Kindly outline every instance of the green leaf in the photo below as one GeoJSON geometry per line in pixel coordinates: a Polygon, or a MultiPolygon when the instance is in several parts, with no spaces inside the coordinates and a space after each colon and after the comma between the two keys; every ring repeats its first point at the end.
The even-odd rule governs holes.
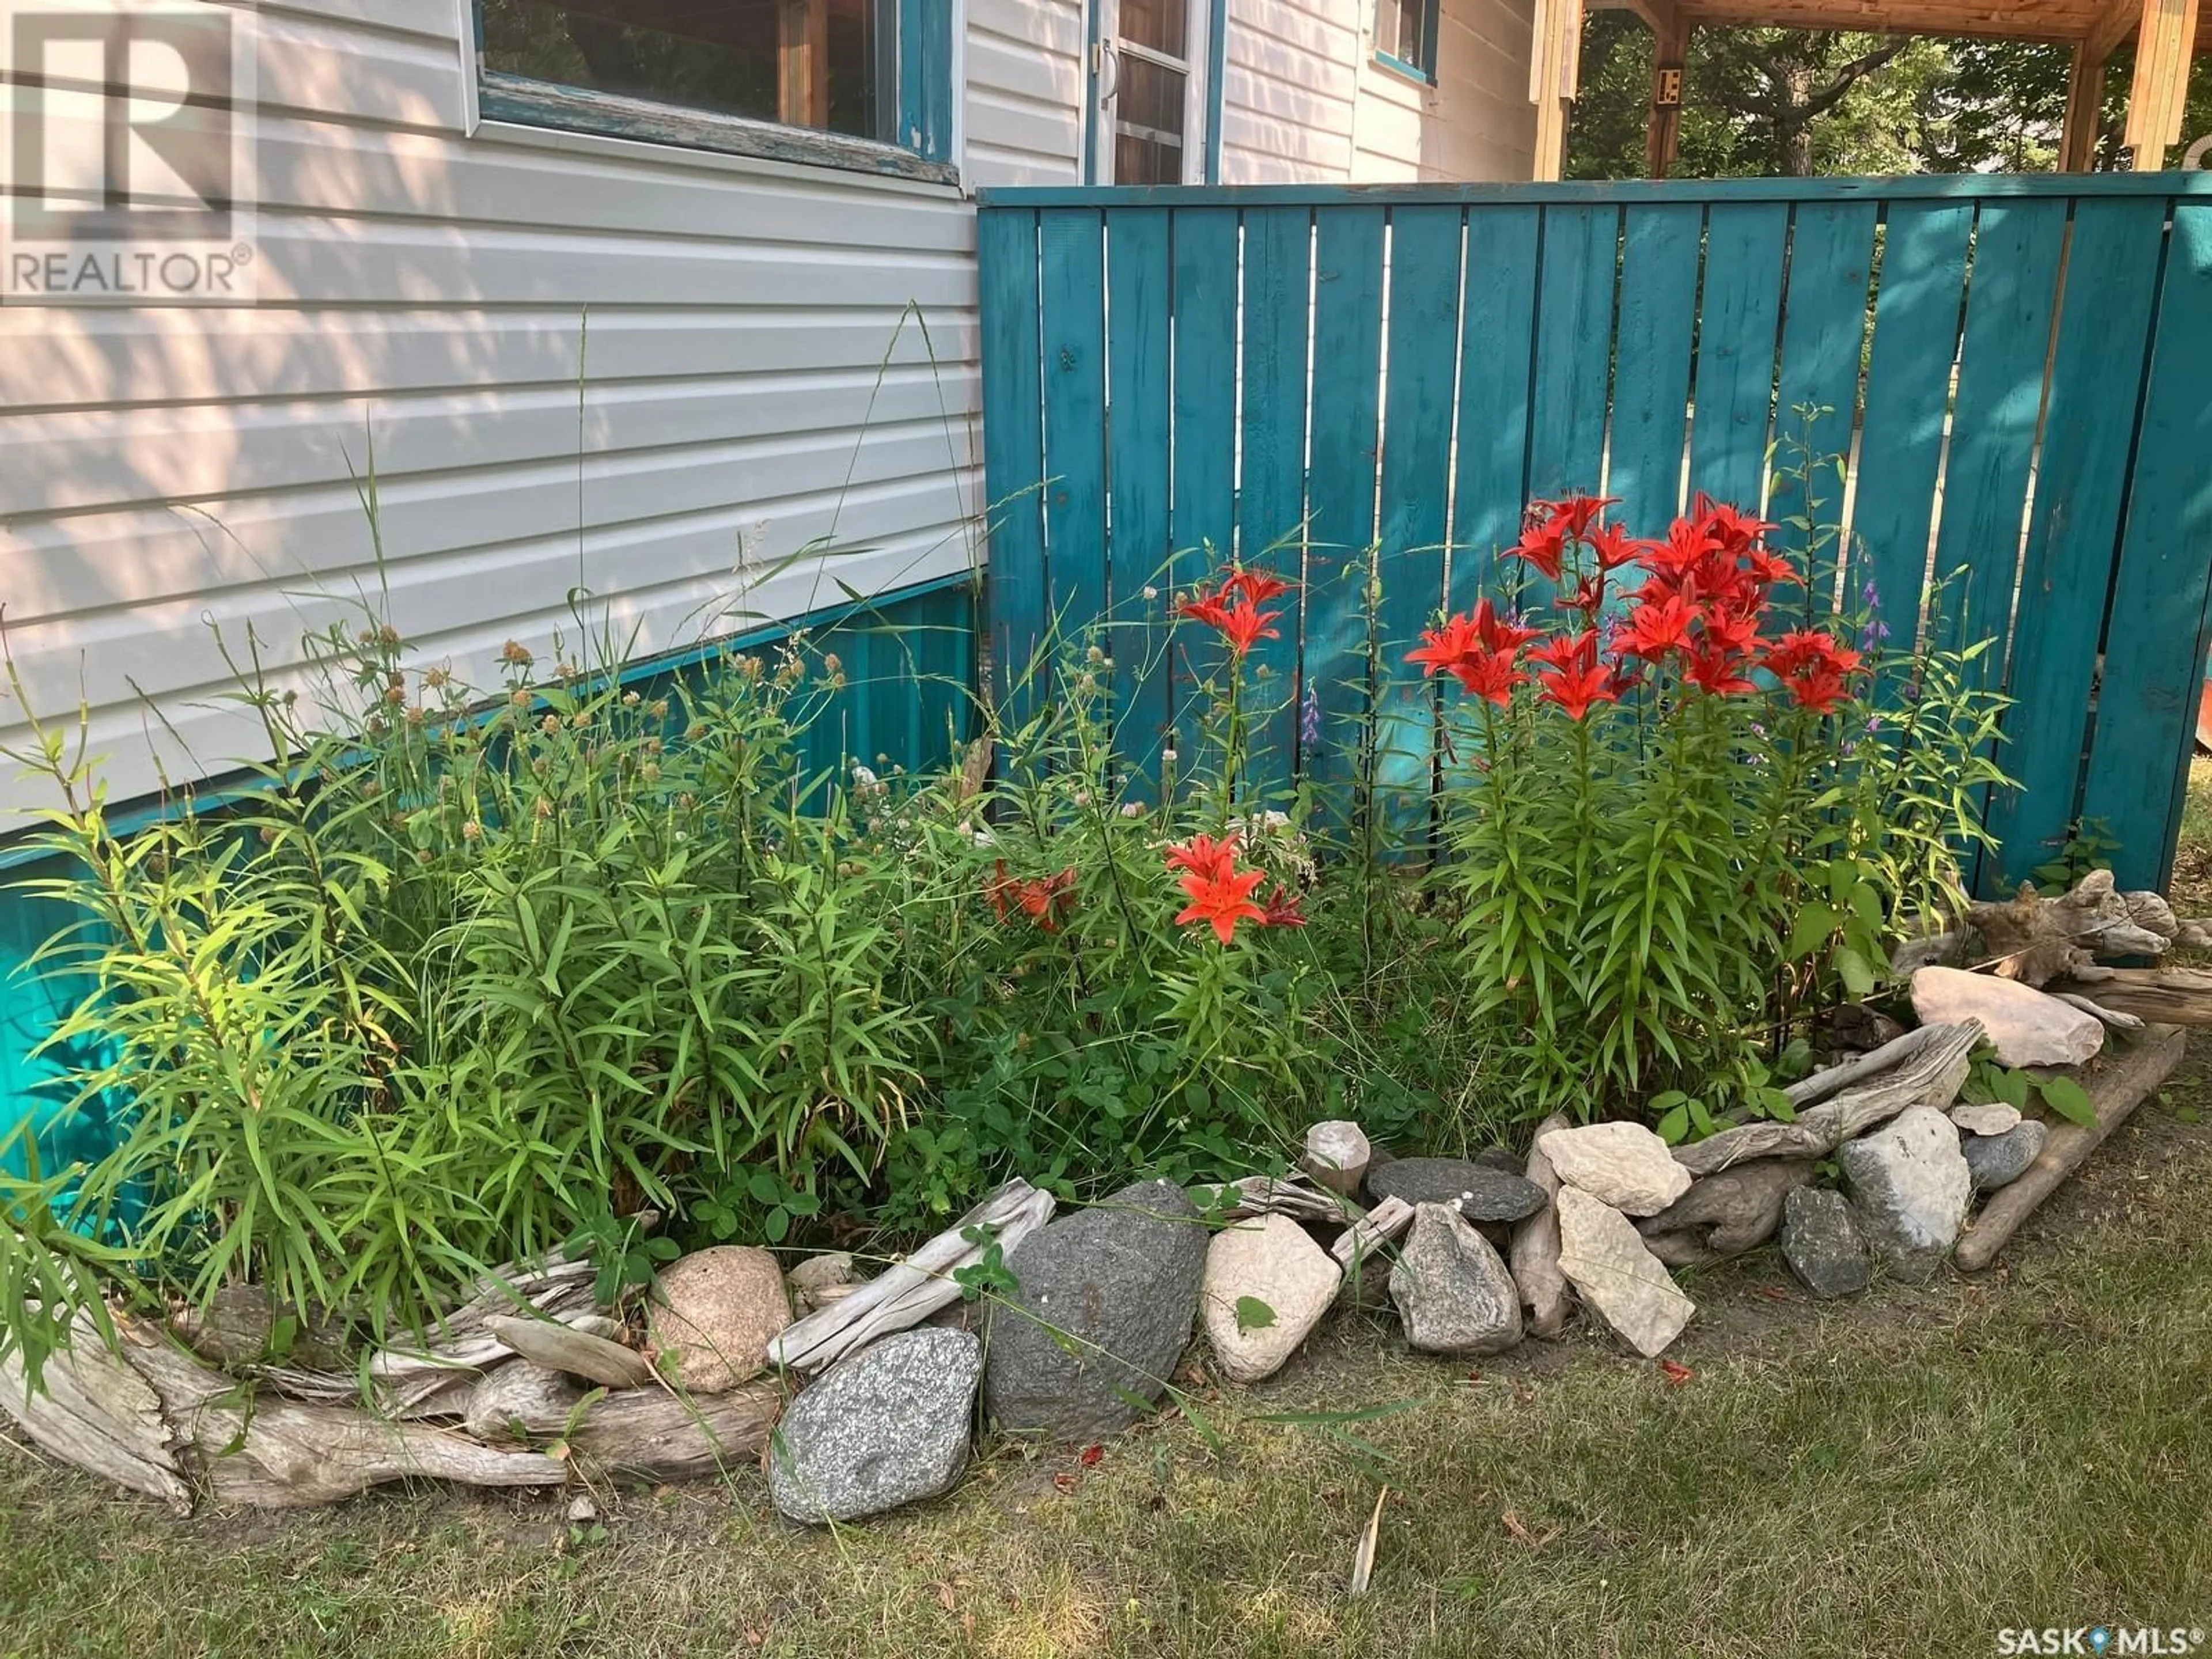
{"type": "Polygon", "coordinates": [[[1687,1102],[1684,1101],[1666,1111],[1660,1119],[1656,1133],[1669,1146],[1680,1145],[1688,1133],[1689,1121],[1687,1102]]]}
{"type": "Polygon", "coordinates": [[[1832,954],[1832,963],[1850,994],[1856,998],[1863,998],[1872,993],[1877,981],[1875,973],[1865,957],[1848,946],[1838,946],[1832,954]]]}
{"type": "Polygon", "coordinates": [[[2071,1077],[2055,1076],[2042,1079],[2039,1086],[2043,1101],[2049,1109],[2074,1123],[2087,1127],[2094,1127],[2097,1121],[2094,1104],[2086,1090],[2071,1077]]]}
{"type": "Polygon", "coordinates": [[[1821,945],[1832,935],[1839,920],[1836,910],[1827,904],[1815,902],[1808,904],[1799,912],[1784,954],[1791,960],[1802,959],[1821,945]]]}
{"type": "Polygon", "coordinates": [[[1234,1310],[1237,1328],[1240,1333],[1267,1328],[1276,1324],[1276,1313],[1270,1305],[1259,1298],[1247,1295],[1238,1297],[1234,1310]]]}

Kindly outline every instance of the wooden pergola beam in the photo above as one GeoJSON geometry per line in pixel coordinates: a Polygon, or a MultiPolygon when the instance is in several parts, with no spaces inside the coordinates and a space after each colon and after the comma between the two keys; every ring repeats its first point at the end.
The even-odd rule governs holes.
{"type": "Polygon", "coordinates": [[[2142,0],[2110,0],[2082,44],[2082,52],[2092,63],[2101,66],[2124,41],[2137,30],[2141,21],[2142,0]]]}
{"type": "Polygon", "coordinates": [[[2162,170],[2166,150],[2180,140],[2190,69],[2198,21],[2199,0],[2140,0],[2139,28],[2124,139],[2134,153],[2136,171],[2162,170]]]}
{"type": "Polygon", "coordinates": [[[2089,172],[2094,167],[2101,118],[2106,76],[2105,59],[2094,57],[2085,44],[2074,49],[2059,161],[2061,172],[2089,172]]]}

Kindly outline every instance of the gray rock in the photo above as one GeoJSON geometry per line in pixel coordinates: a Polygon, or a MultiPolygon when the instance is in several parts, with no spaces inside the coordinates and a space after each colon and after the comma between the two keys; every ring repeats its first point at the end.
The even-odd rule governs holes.
{"type": "Polygon", "coordinates": [[[1447,1202],[1417,1205],[1414,1225],[1389,1276],[1390,1292],[1412,1346],[1422,1352],[1450,1354],[1495,1353],[1518,1344],[1523,1332],[1519,1292],[1496,1249],[1447,1202]]]}
{"type": "Polygon", "coordinates": [[[1786,1194],[1810,1180],[1814,1166],[1811,1158],[1757,1158],[1696,1180],[1683,1195],[1662,1211],[1637,1225],[1660,1259],[1678,1266],[1693,1265],[1752,1249],[1771,1237],[1778,1224],[1786,1194]],[[1655,1240],[1675,1233],[1688,1233],[1704,1254],[1693,1255],[1663,1246],[1655,1240]]]}
{"type": "Polygon", "coordinates": [[[1624,1214],[1571,1186],[1563,1186],[1556,1199],[1561,1239],[1560,1267],[1587,1310],[1645,1358],[1656,1357],[1677,1337],[1696,1310],[1624,1214]]]}
{"type": "Polygon", "coordinates": [[[1192,1334],[1206,1256],[1207,1234],[1187,1194],[1170,1182],[1156,1181],[1126,1188],[1091,1207],[1049,1224],[1020,1242],[1004,1263],[1019,1285],[1007,1305],[993,1303],[986,1324],[988,1358],[983,1390],[988,1415],[1006,1429],[1086,1437],[1120,1431],[1138,1414],[1124,1395],[1157,1401],[1192,1334]]]}
{"type": "Polygon", "coordinates": [[[2021,1115],[2016,1108],[2002,1103],[1960,1103],[1950,1109],[1948,1115],[1954,1124],[1974,1137],[2002,1137],[2021,1122],[2021,1115]]]}
{"type": "Polygon", "coordinates": [[[1687,1191],[1692,1177],[1659,1135],[1639,1123],[1615,1121],[1550,1131],[1542,1137],[1541,1149],[1562,1182],[1630,1216],[1650,1216],[1667,1208],[1687,1191]]]}
{"type": "Polygon", "coordinates": [[[845,1358],[793,1400],[770,1442],[769,1487],[775,1506],[789,1519],[805,1523],[851,1521],[944,1493],[957,1480],[968,1458],[973,1401],[982,1369],[981,1345],[969,1334],[927,1328],[893,1334],[845,1358]]]}
{"type": "Polygon", "coordinates": [[[1375,1200],[1395,1195],[1412,1204],[1446,1203],[1454,1205],[1463,1218],[1474,1222],[1514,1222],[1535,1213],[1547,1201],[1543,1190],[1522,1176],[1463,1160],[1432,1158],[1398,1158],[1379,1169],[1370,1167],[1367,1186],[1375,1200]]]}
{"type": "MultiPolygon", "coordinates": [[[[1515,1225],[1510,1239],[1510,1267],[1525,1307],[1527,1334],[1546,1340],[1559,1337],[1570,1310],[1571,1291],[1559,1266],[1560,1243],[1558,1218],[1551,1200],[1559,1189],[1560,1181],[1540,1151],[1533,1144],[1526,1164],[1526,1177],[1546,1194],[1547,1201],[1538,1211],[1515,1225]]],[[[1569,1127],[1567,1118],[1556,1113],[1537,1127],[1536,1140],[1550,1129],[1569,1127]]]]}
{"type": "Polygon", "coordinates": [[[1911,1000],[1922,1024],[1959,1024],[1970,1018],[1980,1020],[2001,1063],[2008,1066],[2074,1065],[2093,1059],[2105,1046],[2105,1026],[2095,1017],[2030,986],[1990,975],[1942,967],[1925,967],[1911,975],[1911,1000]]]}
{"type": "Polygon", "coordinates": [[[1504,1147],[1490,1147],[1476,1154],[1472,1161],[1480,1168],[1492,1170],[1516,1176],[1524,1173],[1524,1160],[1504,1147]]]}
{"type": "Polygon", "coordinates": [[[1972,1193],[1971,1172],[1960,1151],[1959,1132],[1945,1113],[1925,1106],[1911,1108],[1886,1127],[1842,1146],[1838,1158],[1860,1229],[1877,1258],[1900,1278],[1923,1281],[1935,1273],[1954,1244],[1965,1219],[1972,1193]]]}
{"type": "Polygon", "coordinates": [[[2049,1133],[2046,1123],[2030,1119],[2021,1122],[2008,1133],[1995,1136],[1970,1135],[1960,1146],[1975,1190],[1986,1193],[2007,1185],[2024,1174],[2042,1153],[2049,1133]]]}
{"type": "Polygon", "coordinates": [[[1832,1189],[1797,1187],[1784,1195],[1778,1240],[1785,1260],[1802,1284],[1816,1297],[1832,1298],[1863,1291],[1872,1281],[1872,1259],[1847,1199],[1832,1189]]]}

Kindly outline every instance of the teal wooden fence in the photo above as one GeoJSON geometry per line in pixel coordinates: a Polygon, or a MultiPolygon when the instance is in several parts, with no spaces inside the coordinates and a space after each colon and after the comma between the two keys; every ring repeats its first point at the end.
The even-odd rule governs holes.
{"type": "MultiPolygon", "coordinates": [[[[1198,572],[1203,544],[1249,559],[1290,535],[1272,560],[1304,576],[1267,662],[1327,717],[1361,690],[1363,549],[1380,547],[1382,629],[1401,645],[1439,608],[1468,604],[1530,497],[1602,489],[1642,534],[1701,490],[1783,517],[1802,508],[1768,468],[1769,444],[1808,405],[1835,410],[1816,434],[1825,447],[1856,447],[1851,524],[1894,639],[1916,636],[1931,573],[1965,568],[1965,626],[1998,642],[1990,663],[2014,697],[2003,762],[2022,786],[1990,805],[2002,856],[1984,863],[1984,886],[2032,869],[2083,819],[2101,820],[2125,883],[2162,884],[2171,864],[2206,643],[2212,520],[2212,186],[2188,173],[1524,186],[986,191],[979,222],[993,651],[1010,672],[1030,661],[1051,623],[1158,621],[1157,591],[1198,572]]],[[[1185,677],[1176,661],[1117,650],[1123,732],[1140,751],[1172,732],[1185,677]]],[[[1270,737],[1281,768],[1324,776],[1331,756],[1285,716],[1270,737]]]]}

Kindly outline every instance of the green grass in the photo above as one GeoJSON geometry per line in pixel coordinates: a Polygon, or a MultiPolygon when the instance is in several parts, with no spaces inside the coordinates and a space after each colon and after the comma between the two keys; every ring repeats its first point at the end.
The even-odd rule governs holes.
{"type": "Polygon", "coordinates": [[[1802,1298],[1770,1253],[1692,1281],[1702,1315],[1674,1355],[1694,1372],[1680,1383],[1584,1336],[1468,1370],[1409,1356],[1376,1316],[1342,1315],[1276,1387],[1194,1398],[1221,1449],[1185,1416],[1111,1442],[1097,1467],[1002,1444],[943,1503],[830,1536],[785,1527],[751,1470],[702,1490],[605,1493],[605,1538],[574,1538],[557,1498],[391,1492],[319,1513],[170,1519],[70,1473],[0,1450],[0,1655],[61,1656],[793,1655],[1928,1655],[1994,1653],[2000,1626],[2084,1624],[2212,1625],[2212,1126],[2193,1121],[2212,1091],[2195,1078],[2149,1106],[2033,1222],[1996,1274],[1822,1307],[1802,1298]],[[1383,1482],[1389,1486],[1372,1592],[1346,1594],[1356,1541],[1383,1482]],[[1284,1413],[1376,1405],[1407,1408],[1330,1433],[1284,1413]]]}

